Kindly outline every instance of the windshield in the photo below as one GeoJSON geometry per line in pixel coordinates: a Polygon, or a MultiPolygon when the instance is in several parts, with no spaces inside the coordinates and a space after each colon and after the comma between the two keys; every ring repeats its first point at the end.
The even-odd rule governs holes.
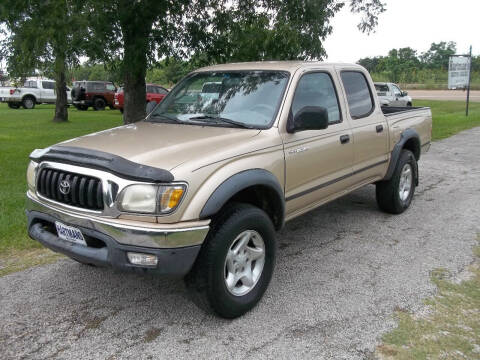
{"type": "Polygon", "coordinates": [[[231,72],[205,72],[195,73],[186,78],[173,89],[166,98],[162,101],[149,118],[150,121],[160,121],[169,119],[176,122],[195,123],[199,122],[217,126],[239,126],[251,128],[266,128],[270,126],[275,117],[289,77],[288,73],[277,71],[233,71],[231,72]]]}

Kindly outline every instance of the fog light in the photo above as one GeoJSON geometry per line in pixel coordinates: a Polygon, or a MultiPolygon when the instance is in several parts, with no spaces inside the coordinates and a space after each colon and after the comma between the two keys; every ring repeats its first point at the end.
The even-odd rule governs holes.
{"type": "Polygon", "coordinates": [[[156,266],[158,262],[158,260],[157,256],[150,254],[141,253],[127,252],[127,256],[129,260],[130,263],[135,265],[150,266],[156,266]]]}

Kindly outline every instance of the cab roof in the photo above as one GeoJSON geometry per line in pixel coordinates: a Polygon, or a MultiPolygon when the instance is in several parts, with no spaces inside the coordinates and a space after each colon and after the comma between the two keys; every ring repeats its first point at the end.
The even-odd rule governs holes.
{"type": "Polygon", "coordinates": [[[209,66],[197,69],[193,72],[212,71],[224,71],[247,70],[275,70],[292,72],[300,68],[318,67],[319,65],[328,67],[343,66],[347,65],[353,67],[362,68],[359,64],[339,63],[332,63],[317,61],[261,61],[259,62],[250,62],[232,63],[209,66]]]}

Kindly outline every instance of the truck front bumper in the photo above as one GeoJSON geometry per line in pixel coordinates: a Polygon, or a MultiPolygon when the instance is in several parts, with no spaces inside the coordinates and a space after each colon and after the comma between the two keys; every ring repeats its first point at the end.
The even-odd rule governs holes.
{"type": "Polygon", "coordinates": [[[180,277],[186,275],[193,265],[209,229],[209,224],[192,227],[187,224],[162,224],[142,222],[141,226],[137,226],[139,222],[126,221],[122,223],[115,219],[108,220],[61,210],[39,201],[34,195],[27,193],[26,213],[28,218],[28,233],[31,238],[38,241],[51,250],[62,253],[81,262],[102,266],[110,266],[117,269],[145,273],[152,273],[180,277]],[[78,244],[61,239],[56,232],[55,222],[60,222],[65,225],[75,227],[81,231],[88,246],[78,244]],[[128,252],[152,255],[156,256],[158,261],[156,266],[133,265],[126,256],[128,252]]]}

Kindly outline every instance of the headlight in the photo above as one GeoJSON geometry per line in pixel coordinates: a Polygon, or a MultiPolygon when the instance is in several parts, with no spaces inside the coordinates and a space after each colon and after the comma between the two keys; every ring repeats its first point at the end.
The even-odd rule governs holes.
{"type": "Polygon", "coordinates": [[[27,168],[27,182],[29,189],[33,192],[35,192],[36,184],[36,169],[38,164],[36,162],[30,161],[30,162],[27,168]]]}
{"type": "Polygon", "coordinates": [[[185,192],[185,185],[158,185],[135,184],[126,187],[122,192],[119,198],[119,209],[127,212],[148,213],[154,214],[155,213],[164,214],[173,211],[179,204],[185,192]]]}

